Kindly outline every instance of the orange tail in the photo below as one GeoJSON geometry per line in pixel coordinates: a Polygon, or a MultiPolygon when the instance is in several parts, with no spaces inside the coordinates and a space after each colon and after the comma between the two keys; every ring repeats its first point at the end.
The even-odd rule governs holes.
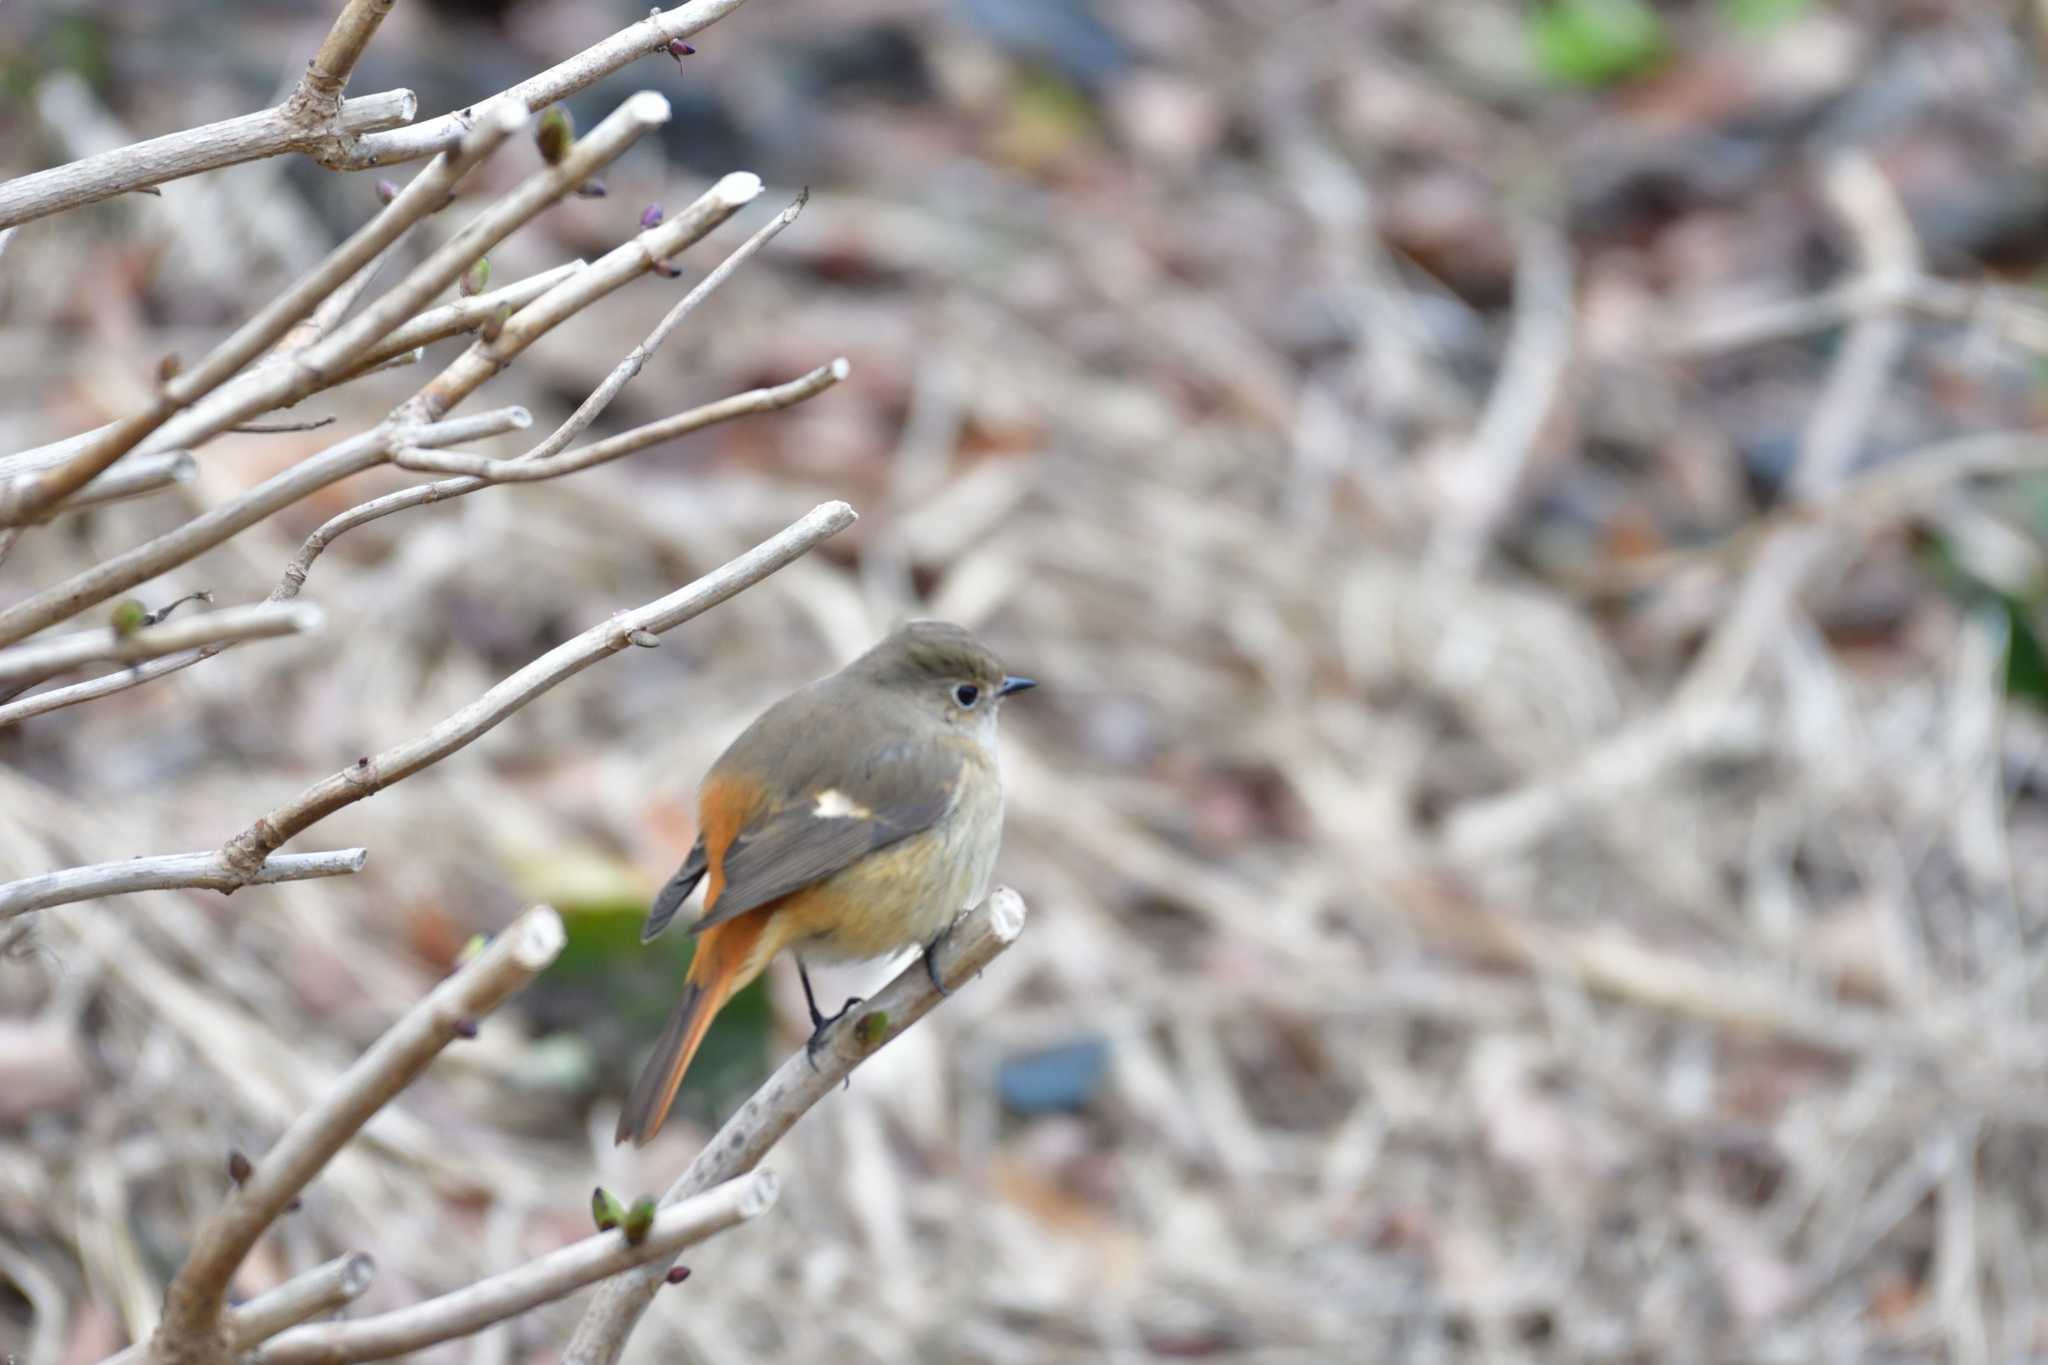
{"type": "Polygon", "coordinates": [[[659,1131],[672,1105],[684,1074],[713,1018],[734,991],[745,985],[763,964],[756,963],[753,971],[746,971],[767,922],[768,906],[703,930],[686,977],[683,992],[655,1050],[627,1098],[616,1129],[615,1142],[622,1143],[631,1138],[637,1146],[646,1144],[659,1131]]]}

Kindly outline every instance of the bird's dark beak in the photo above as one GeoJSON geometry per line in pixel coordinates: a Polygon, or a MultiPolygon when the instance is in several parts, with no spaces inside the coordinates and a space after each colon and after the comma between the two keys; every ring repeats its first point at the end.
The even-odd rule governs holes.
{"type": "Polygon", "coordinates": [[[1016,676],[1006,676],[998,690],[998,697],[1006,697],[1014,693],[1030,689],[1038,685],[1034,680],[1029,678],[1016,676]]]}

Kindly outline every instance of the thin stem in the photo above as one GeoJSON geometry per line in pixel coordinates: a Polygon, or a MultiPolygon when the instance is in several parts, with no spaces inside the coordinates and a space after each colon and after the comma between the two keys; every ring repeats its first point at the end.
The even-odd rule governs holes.
{"type": "Polygon", "coordinates": [[[823,504],[774,537],[674,593],[585,630],[499,682],[477,699],[418,737],[355,764],[311,786],[263,816],[225,845],[222,851],[230,866],[257,870],[271,853],[315,822],[425,768],[474,741],[547,690],[611,654],[630,647],[629,636],[642,631],[659,634],[685,622],[784,567],[855,520],[853,509],[842,501],[823,504]]]}
{"type": "Polygon", "coordinates": [[[260,1236],[355,1133],[426,1068],[449,1042],[474,1030],[474,1022],[522,987],[558,956],[566,937],[558,914],[539,905],[522,916],[391,1026],[314,1106],[297,1119],[202,1229],[165,1294],[164,1317],[152,1341],[152,1354],[161,1365],[225,1360],[231,1343],[222,1319],[228,1283],[260,1236]]]}
{"type": "MultiPolygon", "coordinates": [[[[230,892],[251,881],[229,870],[215,850],[187,854],[159,855],[61,870],[0,884],[0,920],[56,905],[142,891],[192,888],[230,892]]],[[[327,852],[276,856],[266,863],[255,881],[263,884],[353,874],[364,866],[368,852],[361,847],[327,852]]]]}

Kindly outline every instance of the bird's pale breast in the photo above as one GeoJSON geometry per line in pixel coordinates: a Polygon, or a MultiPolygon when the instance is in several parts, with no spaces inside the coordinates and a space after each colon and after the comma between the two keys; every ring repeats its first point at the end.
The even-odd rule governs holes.
{"type": "Polygon", "coordinates": [[[936,938],[961,911],[985,896],[1000,843],[1003,803],[999,775],[993,760],[978,744],[963,744],[968,760],[961,765],[958,795],[951,809],[929,828],[870,853],[783,903],[781,911],[793,920],[787,941],[819,960],[859,960],[892,953],[936,938]]]}

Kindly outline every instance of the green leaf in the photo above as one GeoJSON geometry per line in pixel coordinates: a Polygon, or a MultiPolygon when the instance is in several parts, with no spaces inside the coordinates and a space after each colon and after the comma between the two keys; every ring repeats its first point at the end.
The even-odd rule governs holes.
{"type": "Polygon", "coordinates": [[[1662,20],[1644,0],[1555,0],[1540,7],[1529,21],[1529,33],[1539,67],[1553,80],[1576,85],[1595,86],[1611,84],[1643,72],[1656,63],[1666,50],[1667,40],[1662,20]]]}
{"type": "Polygon", "coordinates": [[[1794,20],[1810,8],[1810,0],[1722,0],[1721,9],[1724,19],[1734,27],[1756,34],[1766,33],[1794,20]]]}

